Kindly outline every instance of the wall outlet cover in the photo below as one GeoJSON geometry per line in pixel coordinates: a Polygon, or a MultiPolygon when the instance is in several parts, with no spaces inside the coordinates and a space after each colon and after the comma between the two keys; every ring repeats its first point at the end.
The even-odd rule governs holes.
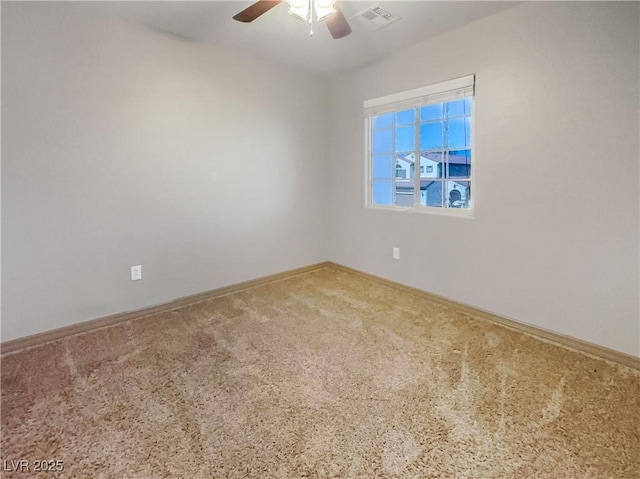
{"type": "Polygon", "coordinates": [[[141,265],[131,266],[131,281],[133,281],[140,280],[142,276],[142,272],[141,265]]]}

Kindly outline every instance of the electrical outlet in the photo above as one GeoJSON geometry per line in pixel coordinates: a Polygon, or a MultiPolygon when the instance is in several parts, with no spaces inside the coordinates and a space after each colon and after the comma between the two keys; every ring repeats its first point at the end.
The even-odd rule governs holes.
{"type": "Polygon", "coordinates": [[[138,266],[132,266],[131,269],[131,281],[141,280],[142,276],[142,269],[141,265],[136,265],[138,266]]]}
{"type": "Polygon", "coordinates": [[[397,247],[393,247],[393,259],[395,260],[399,260],[400,258],[400,249],[397,247]]]}

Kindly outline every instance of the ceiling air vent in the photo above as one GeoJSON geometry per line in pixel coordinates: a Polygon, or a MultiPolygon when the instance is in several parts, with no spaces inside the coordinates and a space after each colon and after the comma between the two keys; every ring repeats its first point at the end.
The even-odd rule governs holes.
{"type": "Polygon", "coordinates": [[[393,23],[401,19],[403,17],[395,16],[383,8],[378,4],[377,4],[359,13],[350,19],[356,19],[371,30],[377,30],[393,23]]]}

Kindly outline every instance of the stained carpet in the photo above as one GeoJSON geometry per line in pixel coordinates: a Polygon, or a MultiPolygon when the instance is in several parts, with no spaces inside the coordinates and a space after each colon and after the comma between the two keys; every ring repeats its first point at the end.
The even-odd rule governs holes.
{"type": "Polygon", "coordinates": [[[5,355],[2,359],[2,477],[127,478],[371,478],[640,478],[640,372],[547,343],[349,273],[327,268],[282,281],[5,355]],[[63,472],[34,472],[35,460],[62,460],[63,472]],[[20,460],[27,460],[30,473],[7,472],[20,460]]]}

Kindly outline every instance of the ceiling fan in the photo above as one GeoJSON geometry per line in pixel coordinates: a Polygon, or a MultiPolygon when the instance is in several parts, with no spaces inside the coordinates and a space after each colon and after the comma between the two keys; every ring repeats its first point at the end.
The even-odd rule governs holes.
{"type": "MultiPolygon", "coordinates": [[[[336,0],[285,0],[289,7],[289,13],[293,16],[308,22],[311,29],[311,36],[313,36],[313,14],[315,10],[315,19],[318,21],[324,21],[328,28],[330,33],[334,39],[342,38],[348,35],[352,32],[351,28],[343,14],[336,5],[336,0]]],[[[282,2],[282,0],[259,0],[234,16],[233,19],[245,23],[249,23],[256,19],[274,7],[282,2]]]]}

